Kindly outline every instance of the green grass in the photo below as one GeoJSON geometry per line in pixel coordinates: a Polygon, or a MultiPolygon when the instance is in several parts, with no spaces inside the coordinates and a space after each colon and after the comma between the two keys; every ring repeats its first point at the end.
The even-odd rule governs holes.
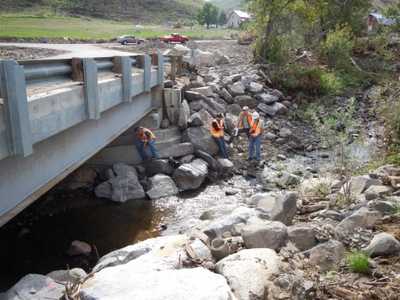
{"type": "Polygon", "coordinates": [[[352,272],[357,273],[364,274],[368,274],[370,270],[369,258],[368,257],[364,252],[359,251],[355,251],[350,253],[349,253],[346,258],[347,265],[352,272]]]}
{"type": "Polygon", "coordinates": [[[132,23],[120,21],[120,22],[98,19],[71,17],[53,16],[29,15],[8,14],[6,15],[0,15],[0,38],[62,38],[66,37],[74,39],[81,39],[85,40],[96,39],[111,39],[124,34],[133,34],[142,38],[156,38],[160,36],[176,32],[186,35],[194,39],[212,39],[229,38],[234,31],[223,29],[211,29],[207,30],[201,26],[185,27],[180,29],[164,28],[158,25],[147,25],[139,29],[135,28],[132,23]]]}

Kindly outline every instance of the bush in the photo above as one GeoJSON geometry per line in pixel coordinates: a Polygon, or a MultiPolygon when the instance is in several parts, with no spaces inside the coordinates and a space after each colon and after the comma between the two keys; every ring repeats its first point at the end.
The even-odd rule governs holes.
{"type": "Polygon", "coordinates": [[[346,259],[347,265],[350,269],[352,272],[357,273],[364,274],[368,274],[370,270],[369,257],[363,252],[359,251],[355,251],[347,255],[346,259]]]}
{"type": "Polygon", "coordinates": [[[290,55],[290,47],[288,46],[287,39],[281,36],[276,36],[278,37],[273,37],[266,45],[261,38],[258,38],[256,42],[255,47],[256,60],[260,61],[260,60],[265,62],[274,63],[278,65],[283,65],[287,63],[290,55]]]}
{"type": "Polygon", "coordinates": [[[346,87],[352,83],[345,77],[340,73],[329,71],[317,66],[304,66],[294,65],[272,74],[272,81],[282,89],[288,92],[302,92],[308,95],[316,96],[317,95],[337,95],[343,92],[346,87]]]}
{"type": "Polygon", "coordinates": [[[336,69],[341,70],[349,70],[349,66],[351,66],[351,56],[354,45],[354,40],[352,32],[350,28],[346,26],[342,27],[337,27],[334,31],[330,31],[327,35],[325,42],[322,45],[321,53],[324,59],[326,59],[329,66],[336,69]]]}

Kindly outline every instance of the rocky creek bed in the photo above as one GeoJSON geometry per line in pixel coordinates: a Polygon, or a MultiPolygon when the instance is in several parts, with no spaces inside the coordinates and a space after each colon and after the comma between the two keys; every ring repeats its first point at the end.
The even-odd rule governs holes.
{"type": "MultiPolygon", "coordinates": [[[[400,167],[384,166],[359,175],[341,177],[336,173],[338,157],[335,152],[322,146],[320,138],[313,127],[292,115],[301,108],[301,97],[286,95],[270,86],[267,79],[257,66],[250,63],[250,48],[228,42],[199,43],[197,68],[167,85],[183,88],[185,100],[176,119],[163,122],[166,128],[172,123],[182,129],[183,142],[192,145],[191,153],[172,159],[159,160],[135,167],[118,163],[107,169],[82,168],[42,200],[50,211],[41,213],[47,216],[51,213],[61,223],[74,223],[81,232],[98,233],[101,238],[83,235],[70,238],[56,251],[69,254],[63,257],[78,258],[78,263],[70,261],[69,266],[77,268],[52,272],[46,275],[28,274],[3,295],[3,299],[59,299],[66,290],[71,299],[261,299],[397,299],[400,291],[400,218],[398,214],[400,202],[399,185],[400,167]],[[240,108],[245,105],[259,111],[267,121],[263,145],[263,162],[259,165],[246,162],[247,140],[242,136],[230,146],[230,160],[222,160],[215,157],[218,148],[208,136],[207,126],[211,117],[220,112],[226,114],[227,134],[231,134],[240,108]],[[368,254],[368,272],[361,274],[352,272],[347,261],[347,252],[361,250],[368,254]],[[67,189],[70,196],[63,197],[75,203],[77,209],[88,208],[85,214],[72,217],[70,203],[63,214],[62,197],[67,189]],[[93,197],[82,197],[81,193],[94,194],[123,204],[117,204],[93,197]],[[152,201],[134,200],[144,198],[149,197],[152,201]],[[51,204],[59,210],[56,214],[51,204]]],[[[370,108],[364,104],[370,95],[368,91],[359,97],[356,116],[364,126],[353,135],[365,137],[359,141],[353,141],[349,147],[355,168],[367,163],[382,147],[383,136],[379,127],[363,113],[370,108]]],[[[41,209],[39,205],[37,211],[31,216],[32,224],[20,224],[22,237],[28,235],[41,209]]],[[[348,99],[341,99],[335,109],[339,109],[348,99]]],[[[177,47],[174,51],[185,53],[185,48],[177,47]]]]}

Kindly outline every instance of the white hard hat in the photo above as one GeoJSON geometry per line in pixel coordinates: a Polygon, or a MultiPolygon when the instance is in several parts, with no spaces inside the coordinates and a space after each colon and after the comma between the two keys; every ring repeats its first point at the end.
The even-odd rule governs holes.
{"type": "Polygon", "coordinates": [[[243,109],[243,111],[248,111],[249,109],[249,107],[248,106],[244,106],[243,109]]]}
{"type": "Polygon", "coordinates": [[[254,119],[259,119],[260,116],[258,112],[253,112],[252,117],[254,119]]]}

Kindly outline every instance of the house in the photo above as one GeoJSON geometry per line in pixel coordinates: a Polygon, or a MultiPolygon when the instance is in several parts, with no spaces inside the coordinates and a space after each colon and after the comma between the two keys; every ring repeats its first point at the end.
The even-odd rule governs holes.
{"type": "Polygon", "coordinates": [[[249,13],[243,11],[237,10],[233,10],[229,15],[227,23],[227,27],[232,28],[239,28],[241,25],[243,23],[251,20],[251,17],[249,13]]]}
{"type": "Polygon", "coordinates": [[[381,14],[377,12],[372,12],[374,13],[370,13],[368,17],[368,32],[374,32],[378,30],[380,26],[391,26],[395,24],[396,22],[396,20],[394,19],[388,18],[381,14]]]}

